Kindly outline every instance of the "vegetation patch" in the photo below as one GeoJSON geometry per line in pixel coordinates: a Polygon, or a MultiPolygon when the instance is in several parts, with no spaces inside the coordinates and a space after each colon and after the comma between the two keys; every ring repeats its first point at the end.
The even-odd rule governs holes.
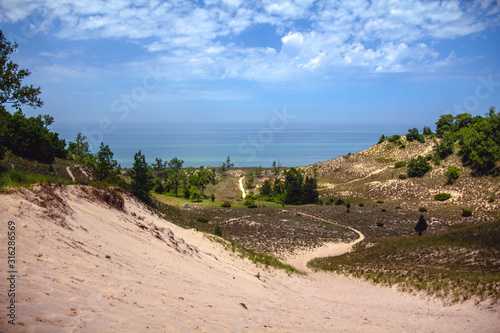
{"type": "Polygon", "coordinates": [[[444,201],[448,200],[451,196],[451,194],[447,193],[439,193],[434,196],[434,198],[435,200],[440,201],[444,201]]]}
{"type": "Polygon", "coordinates": [[[474,226],[466,226],[453,231],[436,234],[430,234],[419,237],[405,237],[378,239],[373,247],[361,244],[353,251],[338,257],[322,258],[315,259],[308,263],[310,268],[337,272],[359,277],[389,286],[397,285],[403,291],[417,292],[422,291],[445,299],[452,302],[462,301],[475,297],[481,301],[489,299],[497,303],[500,298],[500,262],[498,258],[500,254],[500,222],[474,226]]]}

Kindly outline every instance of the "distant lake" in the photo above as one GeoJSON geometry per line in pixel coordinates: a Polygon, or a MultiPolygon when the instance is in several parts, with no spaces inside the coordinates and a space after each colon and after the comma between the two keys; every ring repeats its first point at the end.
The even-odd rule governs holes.
{"type": "Polygon", "coordinates": [[[140,149],[145,156],[150,165],[158,157],[165,161],[175,157],[185,160],[184,166],[221,166],[229,154],[236,167],[260,166],[271,167],[273,161],[280,161],[281,166],[304,166],[363,150],[377,143],[381,135],[405,134],[408,129],[400,126],[346,125],[319,123],[304,123],[294,122],[285,125],[281,123],[239,123],[213,124],[191,123],[116,123],[109,128],[105,125],[101,131],[98,123],[54,123],[51,128],[67,141],[74,141],[77,131],[87,135],[94,153],[98,150],[100,141],[110,146],[116,160],[124,167],[132,167],[134,154],[140,149]]]}

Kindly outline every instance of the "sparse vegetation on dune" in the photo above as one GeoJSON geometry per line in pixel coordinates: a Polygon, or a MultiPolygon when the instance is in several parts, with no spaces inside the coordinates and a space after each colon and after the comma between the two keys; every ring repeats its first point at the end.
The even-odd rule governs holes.
{"type": "Polygon", "coordinates": [[[353,252],[334,258],[318,258],[309,263],[311,268],[333,271],[367,279],[376,283],[380,283],[391,286],[396,284],[401,290],[415,292],[423,291],[429,294],[441,297],[447,301],[454,302],[473,298],[479,301],[489,300],[495,303],[500,299],[500,263],[498,259],[500,254],[500,222],[473,226],[463,226],[455,230],[442,233],[409,238],[405,237],[376,239],[359,245],[353,252]]]}

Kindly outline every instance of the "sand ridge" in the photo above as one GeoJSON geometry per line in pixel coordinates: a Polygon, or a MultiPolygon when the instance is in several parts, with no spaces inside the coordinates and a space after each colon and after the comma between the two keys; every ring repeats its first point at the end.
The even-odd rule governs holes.
{"type": "MultiPolygon", "coordinates": [[[[496,332],[500,323],[499,311],[480,308],[468,303],[445,307],[437,300],[421,298],[353,279],[327,273],[315,273],[308,276],[288,275],[282,271],[265,269],[237,256],[199,232],[183,229],[160,218],[135,199],[122,192],[124,204],[122,209],[110,205],[82,186],[53,186],[49,189],[36,187],[32,190],[19,190],[13,194],[0,194],[1,238],[3,245],[6,239],[6,220],[16,221],[18,271],[16,301],[17,305],[17,326],[7,325],[5,311],[0,311],[0,331],[31,332],[335,332],[343,331],[358,332],[496,332]]],[[[6,304],[6,279],[1,278],[1,305],[6,304]]],[[[2,261],[6,260],[3,250],[2,261]]]]}

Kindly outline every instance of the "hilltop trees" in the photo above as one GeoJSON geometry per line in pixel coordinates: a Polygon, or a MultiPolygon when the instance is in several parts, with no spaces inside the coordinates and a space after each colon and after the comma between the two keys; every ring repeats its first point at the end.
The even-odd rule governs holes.
{"type": "Polygon", "coordinates": [[[10,60],[10,55],[17,50],[17,43],[13,44],[5,39],[2,31],[0,30],[0,151],[0,159],[8,148],[15,154],[22,157],[36,160],[40,162],[49,163],[56,157],[64,158],[66,142],[58,138],[58,134],[50,131],[48,127],[52,124],[54,119],[49,115],[26,118],[21,109],[22,104],[35,108],[40,107],[44,105],[39,96],[41,92],[40,87],[35,88],[31,85],[23,85],[22,81],[31,74],[27,69],[19,69],[19,66],[10,60]],[[11,105],[17,111],[12,115],[6,110],[5,105],[11,105]]]}
{"type": "Polygon", "coordinates": [[[496,166],[496,162],[500,160],[500,113],[496,113],[494,107],[491,107],[486,118],[475,119],[469,127],[463,129],[459,134],[459,139],[460,153],[464,163],[468,164],[477,172],[482,173],[486,173],[491,170],[496,166]]]}

